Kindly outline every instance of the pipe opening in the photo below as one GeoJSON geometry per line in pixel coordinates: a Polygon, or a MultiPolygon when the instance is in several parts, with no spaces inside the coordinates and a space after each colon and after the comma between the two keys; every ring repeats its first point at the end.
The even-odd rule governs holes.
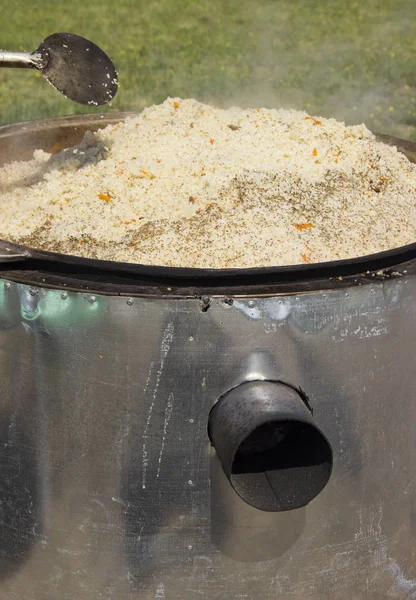
{"type": "Polygon", "coordinates": [[[332,469],[332,450],[330,444],[316,422],[309,407],[295,389],[278,382],[260,380],[243,383],[225,394],[212,409],[209,421],[209,433],[211,441],[221,461],[223,470],[235,492],[248,504],[260,510],[274,512],[290,510],[305,506],[319,494],[328,482],[332,469]]]}
{"type": "Polygon", "coordinates": [[[319,465],[323,467],[331,462],[331,453],[327,442],[315,428],[302,422],[286,421],[275,421],[260,426],[253,431],[241,444],[236,454],[232,467],[232,474],[239,475],[282,469],[306,469],[319,465]]]}

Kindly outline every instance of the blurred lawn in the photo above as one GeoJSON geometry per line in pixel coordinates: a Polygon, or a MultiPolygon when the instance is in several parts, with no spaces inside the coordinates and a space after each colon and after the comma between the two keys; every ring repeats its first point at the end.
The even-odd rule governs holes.
{"type": "Polygon", "coordinates": [[[333,116],[349,123],[365,122],[371,129],[416,140],[416,0],[352,0],[345,2],[330,0],[159,0],[152,1],[110,0],[35,1],[21,0],[15,3],[3,1],[0,47],[10,50],[35,50],[42,39],[53,32],[68,31],[89,38],[105,50],[117,65],[121,85],[118,95],[111,107],[92,109],[74,104],[55,91],[34,71],[0,68],[0,121],[6,123],[21,120],[76,113],[115,110],[139,110],[147,105],[161,102],[168,96],[192,97],[219,105],[237,104],[243,106],[293,107],[323,116],[333,116]]]}

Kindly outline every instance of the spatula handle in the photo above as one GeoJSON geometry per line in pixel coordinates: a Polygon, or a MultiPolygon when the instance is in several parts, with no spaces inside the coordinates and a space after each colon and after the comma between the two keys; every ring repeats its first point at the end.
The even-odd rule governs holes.
{"type": "Polygon", "coordinates": [[[0,67],[30,68],[42,68],[42,58],[39,53],[35,53],[12,51],[8,51],[0,50],[0,67]]]}

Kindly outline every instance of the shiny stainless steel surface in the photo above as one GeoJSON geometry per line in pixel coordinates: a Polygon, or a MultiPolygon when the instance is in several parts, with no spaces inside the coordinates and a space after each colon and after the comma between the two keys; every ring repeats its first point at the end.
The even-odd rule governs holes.
{"type": "Polygon", "coordinates": [[[191,600],[354,599],[416,599],[416,394],[414,385],[416,318],[416,276],[404,276],[331,291],[258,298],[235,298],[231,305],[218,297],[203,311],[199,299],[131,298],[51,290],[0,280],[0,557],[0,598],[6,600],[130,600],[147,599],[191,600]],[[209,411],[220,394],[240,382],[267,377],[301,387],[309,397],[316,420],[334,450],[334,470],[327,487],[305,508],[283,513],[264,513],[248,506],[232,490],[209,443],[207,428],[209,411]],[[259,352],[271,360],[258,360],[259,352]]]}
{"type": "Polygon", "coordinates": [[[38,53],[34,53],[15,51],[10,51],[0,50],[0,67],[10,67],[37,68],[41,68],[43,64],[42,56],[38,53]]]}

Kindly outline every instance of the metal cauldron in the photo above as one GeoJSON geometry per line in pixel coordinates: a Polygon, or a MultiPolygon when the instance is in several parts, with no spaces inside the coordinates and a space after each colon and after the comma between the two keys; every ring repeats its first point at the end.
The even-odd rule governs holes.
{"type": "MultiPolygon", "coordinates": [[[[162,268],[105,262],[36,251],[3,241],[0,247],[0,598],[7,600],[233,600],[416,599],[416,394],[412,377],[415,369],[416,305],[416,245],[355,260],[292,267],[219,271],[162,268]]],[[[67,147],[80,141],[84,132],[120,120],[121,114],[57,119],[0,127],[0,157],[3,162],[30,157],[35,148],[67,147]]],[[[381,136],[413,158],[416,145],[381,136]]]]}

